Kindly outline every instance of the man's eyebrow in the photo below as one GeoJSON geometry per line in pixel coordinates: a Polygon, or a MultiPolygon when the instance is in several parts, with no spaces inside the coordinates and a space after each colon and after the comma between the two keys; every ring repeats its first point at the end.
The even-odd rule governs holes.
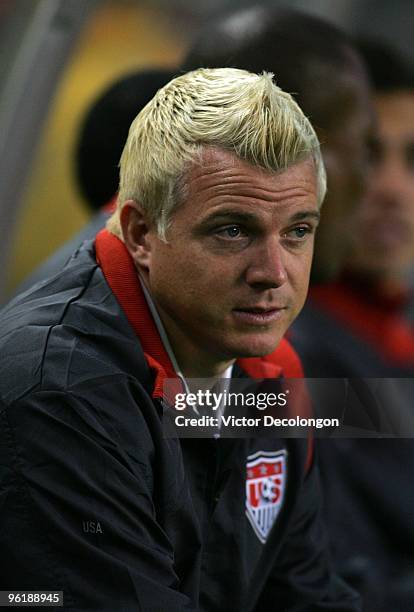
{"type": "Polygon", "coordinates": [[[320,211],[317,211],[312,209],[312,210],[305,211],[301,211],[293,215],[290,220],[291,222],[295,222],[308,219],[313,218],[317,221],[319,221],[321,216],[320,211]]]}
{"type": "Polygon", "coordinates": [[[257,218],[255,214],[247,212],[238,211],[232,210],[225,210],[221,211],[211,212],[203,221],[203,223],[207,222],[214,221],[221,219],[230,219],[234,221],[246,222],[254,220],[257,218]]]}

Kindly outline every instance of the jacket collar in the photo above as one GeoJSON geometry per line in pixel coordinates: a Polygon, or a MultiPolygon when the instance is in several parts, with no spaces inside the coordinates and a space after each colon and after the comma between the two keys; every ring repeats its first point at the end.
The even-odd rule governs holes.
{"type": "Polygon", "coordinates": [[[166,350],[163,345],[154,321],[147,304],[133,261],[123,242],[103,228],[97,235],[95,240],[96,260],[101,268],[105,278],[141,343],[146,361],[155,376],[155,382],[152,397],[162,397],[163,391],[163,383],[165,378],[175,378],[176,374],[166,350]]]}

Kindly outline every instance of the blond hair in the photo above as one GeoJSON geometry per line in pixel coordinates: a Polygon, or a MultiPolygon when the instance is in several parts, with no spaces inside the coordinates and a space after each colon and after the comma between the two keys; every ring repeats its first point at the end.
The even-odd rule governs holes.
{"type": "Polygon", "coordinates": [[[117,208],[107,224],[108,230],[122,238],[119,216],[124,203],[130,199],[140,203],[151,221],[156,223],[159,235],[164,239],[172,211],[179,204],[183,191],[186,170],[190,163],[200,157],[203,147],[217,147],[233,152],[237,157],[265,170],[279,172],[309,157],[314,161],[318,187],[318,202],[322,203],[326,190],[326,176],[317,136],[309,121],[291,96],[276,86],[271,73],[255,74],[239,69],[221,68],[217,69],[198,69],[175,78],[162,88],[137,116],[131,125],[127,141],[120,160],[120,185],[117,208]]]}

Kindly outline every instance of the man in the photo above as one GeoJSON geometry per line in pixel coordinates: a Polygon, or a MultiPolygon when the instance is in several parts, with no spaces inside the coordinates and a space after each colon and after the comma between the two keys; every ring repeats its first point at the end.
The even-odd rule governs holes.
{"type": "Polygon", "coordinates": [[[314,129],[289,95],[277,88],[269,74],[258,75],[235,69],[200,70],[182,75],[160,90],[132,124],[121,160],[121,180],[117,210],[95,242],[81,249],[62,273],[14,300],[2,313],[1,448],[2,467],[0,488],[1,548],[7,563],[1,574],[1,589],[63,590],[67,609],[151,610],[358,610],[355,596],[330,574],[319,510],[320,500],[310,441],[292,439],[180,440],[163,435],[162,416],[173,409],[161,395],[165,376],[184,381],[190,377],[301,376],[301,366],[295,354],[282,336],[305,302],[319,208],[326,190],[324,169],[314,129]],[[247,516],[246,473],[260,457],[263,470],[279,468],[276,480],[259,476],[267,496],[256,500],[258,507],[275,504],[264,524],[252,513],[247,516]],[[281,497],[276,506],[275,486],[281,497]],[[16,538],[25,545],[17,550],[16,538]]]}

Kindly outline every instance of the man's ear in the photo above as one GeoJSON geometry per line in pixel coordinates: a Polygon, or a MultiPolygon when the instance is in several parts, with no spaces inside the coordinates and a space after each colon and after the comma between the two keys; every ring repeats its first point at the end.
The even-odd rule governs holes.
{"type": "Polygon", "coordinates": [[[143,269],[148,270],[150,261],[151,251],[151,242],[149,239],[149,235],[150,228],[145,211],[140,204],[133,200],[127,200],[123,206],[120,215],[120,222],[125,245],[134,261],[135,265],[143,269]]]}

